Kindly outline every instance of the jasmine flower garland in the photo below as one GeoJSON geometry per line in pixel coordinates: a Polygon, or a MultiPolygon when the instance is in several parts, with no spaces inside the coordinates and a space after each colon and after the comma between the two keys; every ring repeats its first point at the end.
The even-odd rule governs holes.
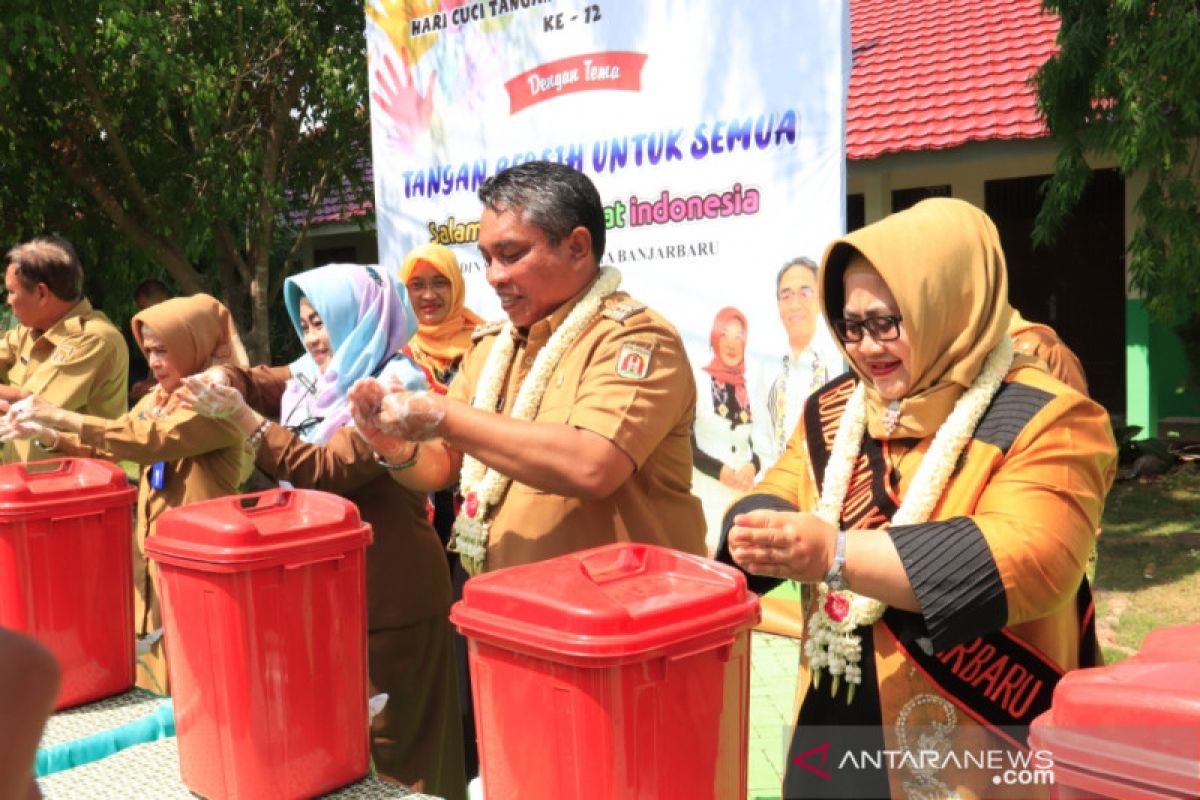
{"type": "MultiPolygon", "coordinates": [[[[943,493],[958,460],[1011,367],[1013,356],[1012,340],[1006,335],[989,354],[983,368],[939,428],[913,479],[903,501],[891,520],[891,525],[908,525],[926,522],[943,493]]],[[[819,687],[821,671],[826,669],[832,677],[831,692],[836,695],[842,677],[848,685],[847,703],[852,702],[856,685],[861,683],[862,644],[854,628],[874,624],[888,608],[880,601],[848,591],[831,591],[823,581],[819,584],[817,609],[809,618],[805,648],[815,687],[819,687]]],[[[848,401],[837,431],[815,514],[836,527],[840,527],[842,508],[866,427],[865,383],[860,382],[848,401]]]]}
{"type": "MultiPolygon", "coordinates": [[[[591,324],[608,296],[619,288],[622,275],[613,267],[603,267],[599,277],[539,352],[519,389],[512,407],[511,418],[529,421],[533,419],[539,408],[553,372],[568,349],[591,324]]],[[[480,573],[486,560],[488,531],[488,514],[503,495],[512,479],[489,467],[470,455],[464,455],[460,481],[460,490],[465,500],[453,526],[451,547],[462,556],[464,565],[471,574],[480,573]]],[[[510,320],[501,329],[484,365],[472,406],[491,412],[495,411],[516,347],[510,320]]]]}

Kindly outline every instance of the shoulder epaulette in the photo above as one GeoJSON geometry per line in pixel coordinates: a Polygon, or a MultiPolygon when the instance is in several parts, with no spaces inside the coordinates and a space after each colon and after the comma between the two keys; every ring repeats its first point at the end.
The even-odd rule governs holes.
{"type": "Polygon", "coordinates": [[[487,336],[499,333],[505,323],[502,319],[489,322],[485,322],[476,326],[471,335],[472,341],[478,341],[487,336]]]}
{"type": "Polygon", "coordinates": [[[630,317],[646,309],[646,305],[631,298],[626,297],[605,307],[602,313],[605,317],[618,322],[623,322],[630,317]]]}

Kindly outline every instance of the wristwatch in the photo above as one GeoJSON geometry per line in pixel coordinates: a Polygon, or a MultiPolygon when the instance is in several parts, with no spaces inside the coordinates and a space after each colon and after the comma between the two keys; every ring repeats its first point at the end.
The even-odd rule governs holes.
{"type": "Polygon", "coordinates": [[[843,573],[845,562],[846,534],[845,529],[839,529],[837,535],[835,549],[834,561],[829,571],[825,576],[824,581],[828,586],[830,590],[839,591],[847,589],[848,585],[843,573]]]}

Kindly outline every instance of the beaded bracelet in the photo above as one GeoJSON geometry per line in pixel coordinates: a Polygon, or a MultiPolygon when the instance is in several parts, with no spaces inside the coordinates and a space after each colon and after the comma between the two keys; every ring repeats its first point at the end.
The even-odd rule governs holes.
{"type": "Polygon", "coordinates": [[[43,444],[38,436],[33,437],[33,441],[41,451],[51,453],[56,452],[61,441],[61,434],[56,428],[48,427],[45,429],[53,433],[53,442],[48,445],[43,444]]]}
{"type": "Polygon", "coordinates": [[[264,417],[255,430],[248,436],[246,440],[251,449],[257,451],[261,443],[270,424],[270,420],[264,417]]]}
{"type": "Polygon", "coordinates": [[[413,467],[419,459],[420,453],[420,442],[414,444],[412,455],[406,460],[399,463],[391,463],[377,453],[375,459],[379,465],[391,471],[402,471],[413,467]]]}

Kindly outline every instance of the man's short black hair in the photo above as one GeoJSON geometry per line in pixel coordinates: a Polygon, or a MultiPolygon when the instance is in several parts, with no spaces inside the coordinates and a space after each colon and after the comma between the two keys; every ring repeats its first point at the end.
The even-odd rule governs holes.
{"type": "Polygon", "coordinates": [[[604,253],[606,231],[603,205],[595,185],[586,175],[566,165],[544,161],[530,161],[511,167],[487,179],[477,193],[485,207],[497,213],[520,208],[521,220],[545,230],[552,245],[557,245],[577,227],[582,226],[591,234],[592,252],[598,265],[604,253]]]}
{"type": "Polygon", "coordinates": [[[66,239],[57,235],[43,235],[10,249],[5,256],[5,271],[12,265],[16,265],[15,275],[24,289],[31,291],[40,283],[44,283],[53,295],[64,301],[77,301],[83,297],[83,271],[79,257],[73,245],[66,239]]]}

